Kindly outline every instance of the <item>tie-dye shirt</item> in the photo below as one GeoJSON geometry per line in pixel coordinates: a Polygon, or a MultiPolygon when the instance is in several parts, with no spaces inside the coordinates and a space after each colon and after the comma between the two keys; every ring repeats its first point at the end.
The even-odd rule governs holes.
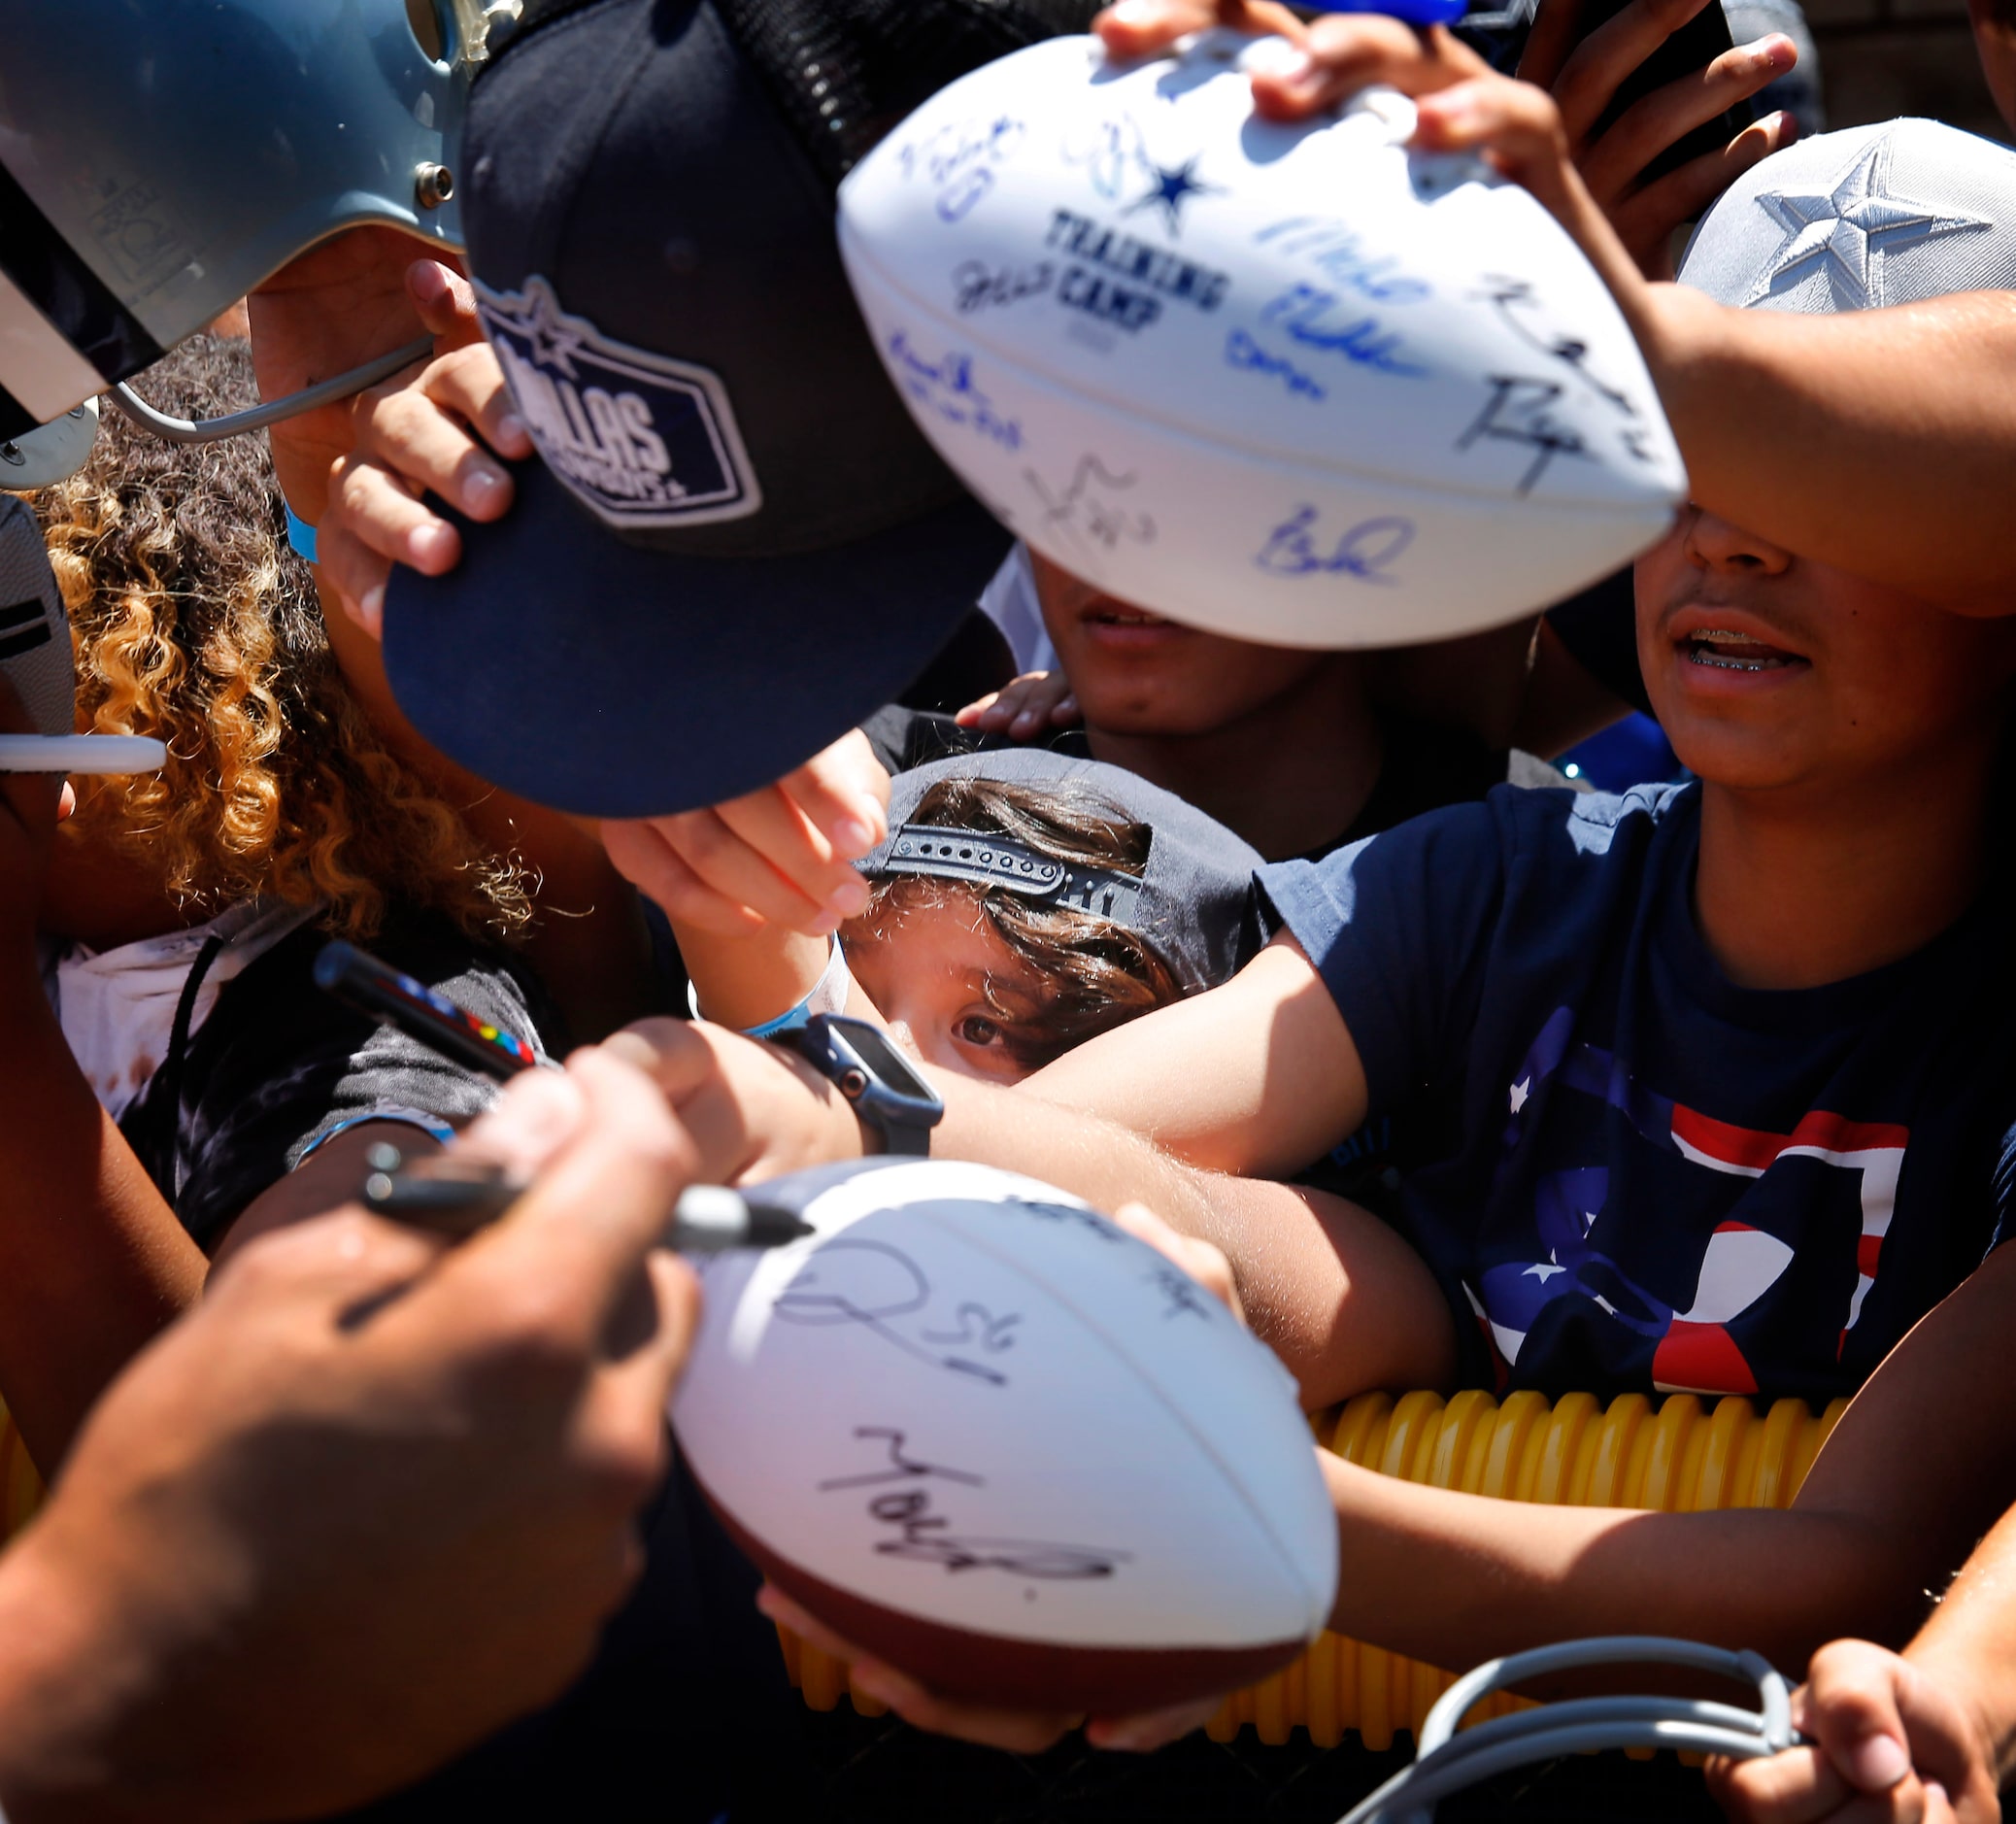
{"type": "MultiPolygon", "coordinates": [[[[209,1014],[179,1052],[172,1051],[118,1121],[123,1132],[193,1238],[210,1249],[250,1202],[336,1132],[367,1120],[399,1122],[444,1137],[495,1100],[495,1082],[337,1002],[315,985],[311,969],[326,934],[311,926],[294,930],[224,985],[209,1014]]],[[[502,1029],[524,1037],[542,1057],[542,998],[520,964],[479,948],[435,918],[398,917],[367,946],[372,952],[502,1029]]]]}

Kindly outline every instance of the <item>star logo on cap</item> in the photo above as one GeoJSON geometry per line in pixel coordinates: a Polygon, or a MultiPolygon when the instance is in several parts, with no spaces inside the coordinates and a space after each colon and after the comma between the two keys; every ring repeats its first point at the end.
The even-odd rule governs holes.
{"type": "Polygon", "coordinates": [[[1124,213],[1130,215],[1151,207],[1159,207],[1163,211],[1167,226],[1172,235],[1180,232],[1182,204],[1192,196],[1218,192],[1221,186],[1202,184],[1193,176],[1199,159],[1193,156],[1178,167],[1166,168],[1146,160],[1152,183],[1149,191],[1129,205],[1124,213]]]}
{"type": "Polygon", "coordinates": [[[1758,204],[1786,234],[1742,302],[1747,306],[1766,296],[1781,279],[1822,259],[1837,305],[1845,309],[1881,308],[1886,302],[1881,256],[1941,235],[1994,225],[1986,220],[1959,213],[1944,213],[1889,189],[1890,135],[1875,141],[1828,194],[1763,193],[1758,204]]]}
{"type": "Polygon", "coordinates": [[[550,290],[542,286],[532,290],[531,309],[511,325],[526,338],[528,358],[539,368],[565,375],[571,381],[579,378],[575,358],[586,351],[586,340],[563,319],[550,290]]]}

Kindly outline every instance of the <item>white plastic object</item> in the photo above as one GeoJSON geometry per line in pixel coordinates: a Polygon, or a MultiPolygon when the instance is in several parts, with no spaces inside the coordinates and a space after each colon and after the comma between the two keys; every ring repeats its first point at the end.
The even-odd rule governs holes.
{"type": "Polygon", "coordinates": [[[0,773],[121,774],[154,772],[166,764],[165,744],[151,737],[97,734],[53,735],[0,733],[0,773]]]}

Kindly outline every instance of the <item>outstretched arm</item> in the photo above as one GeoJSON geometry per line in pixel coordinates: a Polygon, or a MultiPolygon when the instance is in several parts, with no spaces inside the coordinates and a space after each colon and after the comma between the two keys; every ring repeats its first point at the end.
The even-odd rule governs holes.
{"type": "MultiPolygon", "coordinates": [[[[945,1102],[945,1118],[931,1139],[933,1155],[989,1164],[1045,1180],[1110,1211],[1132,1201],[1147,1204],[1181,1233],[1212,1242],[1226,1254],[1251,1325],[1297,1377],[1305,1405],[1324,1405],[1371,1387],[1439,1385],[1454,1371],[1455,1334],[1448,1307],[1423,1261],[1388,1226],[1344,1199],[1295,1187],[1235,1177],[1184,1164],[1136,1132],[1083,1108],[1064,1106],[1029,1093],[913,1065],[927,1074],[945,1102]]],[[[705,1176],[731,1184],[860,1156],[873,1145],[848,1103],[807,1065],[790,1054],[707,1024],[644,1022],[609,1044],[653,1071],[702,1150],[705,1176]]],[[[1234,1094],[1240,1064],[1228,1060],[1207,1074],[1234,1094]]],[[[1155,1028],[1176,1009],[1148,1015],[1124,1031],[1155,1028]]],[[[1159,1069],[1170,1052],[1148,1047],[1159,1069]]]]}
{"type": "MultiPolygon", "coordinates": [[[[1810,1824],[1825,1817],[1902,1824],[1995,1824],[1998,1788],[2016,1773],[2016,1668],[2008,1645],[2016,1626],[2016,1511],[2011,1511],[1982,1539],[1925,1626],[1900,1655],[1864,1639],[1836,1639],[1814,1656],[1807,1684],[1794,1698],[1795,1722],[1814,1741],[1760,1762],[1710,1764],[1710,1784],[1728,1811],[1748,1824],[1810,1824]]],[[[1966,1424],[1936,1426],[1988,1448],[1979,1494],[2008,1496],[2007,1459],[2016,1436],[2005,1395],[2007,1377],[1989,1368],[1981,1378],[1954,1381],[1967,1391],[1966,1424]]],[[[2009,1275],[2003,1249],[1907,1341],[1898,1357],[1925,1333],[1969,1314],[1991,1341],[1998,1313],[1985,1303],[2009,1275]]]]}
{"type": "MultiPolygon", "coordinates": [[[[89,1406],[127,1361],[198,1296],[204,1261],[80,1071],[46,994],[36,959],[35,923],[67,785],[50,776],[0,773],[0,1390],[42,1471],[52,1474],[89,1406]]],[[[0,728],[20,729],[28,722],[12,688],[0,677],[0,728]]]]}
{"type": "Polygon", "coordinates": [[[1757,529],[1784,547],[1903,590],[1952,611],[1991,616],[2016,610],[2016,549],[2006,535],[2007,483],[2016,459],[2016,298],[2005,292],[1966,293],[1882,310],[1818,318],[1725,309],[1683,286],[1650,287],[1633,322],[1690,473],[1695,502],[1757,529]]]}
{"type": "MultiPolygon", "coordinates": [[[[1317,969],[1293,937],[1279,936],[1228,983],[1102,1034],[1055,1061],[1022,1084],[1019,1093],[1091,1114],[1150,1140],[1192,1166],[1246,1176],[1285,1177],[1321,1159],[1361,1125],[1367,1114],[1367,1080],[1356,1045],[1317,969]]],[[[953,1145],[980,1143],[961,1124],[953,1145]]]]}
{"type": "Polygon", "coordinates": [[[1343,1577],[1333,1622],[1341,1631],[1449,1668],[1557,1639],[1622,1631],[1674,1635],[1761,1651],[1783,1668],[1799,1668],[1822,1642],[1845,1631],[1898,1643],[1922,1615],[1925,1589],[1941,1581],[2016,1486],[2016,1390],[2005,1370],[2007,1303],[2016,1288],[2016,1249],[2002,1249],[1911,1332],[1865,1385],[1823,1448],[1790,1508],[1672,1514],[1508,1503],[1408,1484],[1331,1460],[1326,1465],[1339,1517],[1343,1577]],[[1958,1389],[1969,1403],[1965,1425],[1950,1417],[1958,1389]]]}

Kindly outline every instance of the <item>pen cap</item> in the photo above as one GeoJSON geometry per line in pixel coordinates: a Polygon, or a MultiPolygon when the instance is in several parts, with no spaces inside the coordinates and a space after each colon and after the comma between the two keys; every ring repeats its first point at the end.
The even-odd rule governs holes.
{"type": "Polygon", "coordinates": [[[68,735],[74,732],[75,699],[74,659],[67,616],[37,520],[25,501],[12,495],[0,495],[0,670],[25,706],[34,732],[46,735],[68,735]]]}

